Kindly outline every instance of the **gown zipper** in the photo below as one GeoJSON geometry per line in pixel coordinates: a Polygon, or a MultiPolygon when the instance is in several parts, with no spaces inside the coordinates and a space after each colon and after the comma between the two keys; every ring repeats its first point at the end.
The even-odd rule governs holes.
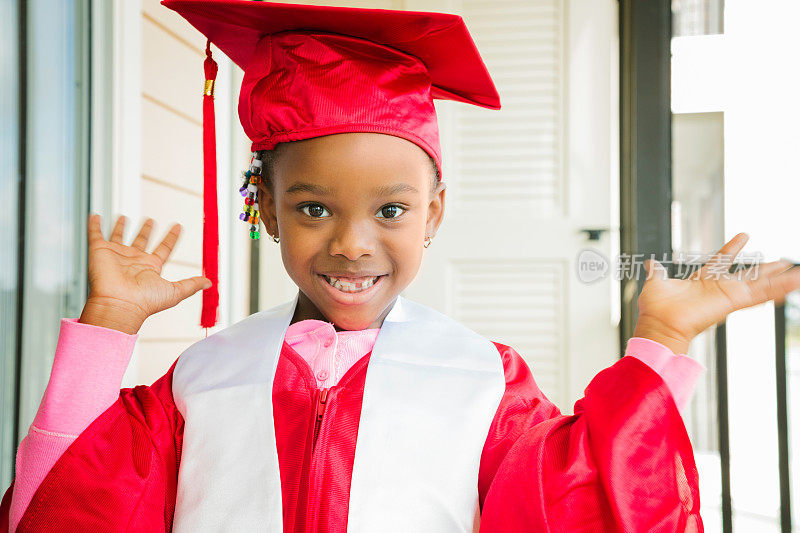
{"type": "Polygon", "coordinates": [[[315,449],[322,421],[324,416],[329,388],[323,388],[317,396],[316,409],[316,414],[313,438],[312,451],[315,449]]]}
{"type": "MultiPolygon", "coordinates": [[[[295,533],[318,533],[318,510],[320,497],[318,484],[324,465],[325,450],[321,448],[320,452],[316,450],[316,445],[322,430],[322,426],[328,403],[335,402],[338,398],[337,393],[329,394],[332,388],[316,389],[315,398],[312,403],[314,425],[309,456],[310,463],[305,479],[300,482],[305,486],[305,513],[298,509],[296,514],[295,533]]],[[[365,355],[363,361],[355,363],[340,379],[335,387],[345,384],[349,381],[351,375],[361,371],[368,362],[365,355]]],[[[315,379],[310,367],[306,362],[301,360],[303,364],[298,366],[307,377],[309,386],[315,383],[315,379]]],[[[301,358],[298,353],[297,357],[301,358]]]]}
{"type": "Polygon", "coordinates": [[[328,396],[329,388],[325,388],[318,391],[316,399],[314,426],[311,451],[309,472],[307,482],[307,493],[306,510],[304,519],[305,525],[303,529],[304,533],[315,533],[317,530],[316,515],[316,511],[318,503],[316,487],[319,465],[316,449],[316,446],[325,412],[328,396]]]}

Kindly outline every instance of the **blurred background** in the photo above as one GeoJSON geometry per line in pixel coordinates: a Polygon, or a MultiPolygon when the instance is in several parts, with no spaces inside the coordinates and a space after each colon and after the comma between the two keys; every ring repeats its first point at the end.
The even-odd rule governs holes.
{"type": "MultiPolygon", "coordinates": [[[[745,250],[769,260],[800,257],[800,244],[793,229],[800,189],[800,81],[796,58],[800,45],[800,1],[786,0],[334,0],[304,3],[458,13],[463,16],[500,92],[503,110],[491,111],[453,102],[437,102],[448,196],[444,223],[425,256],[420,274],[403,294],[446,313],[491,339],[513,346],[525,357],[543,391],[567,413],[595,373],[621,357],[636,321],[636,300],[645,276],[616,276],[616,258],[712,253],[740,230],[751,235],[745,250]],[[578,256],[588,249],[605,260],[605,274],[590,282],[578,277],[578,256]]],[[[90,212],[100,212],[107,235],[117,214],[129,216],[128,244],[145,216],[155,217],[158,240],[174,221],[183,224],[183,235],[163,275],[174,280],[201,274],[203,36],[156,0],[0,0],[0,485],[7,487],[13,477],[14,455],[33,418],[48,379],[61,317],[78,318],[86,296],[86,220],[90,212]]],[[[768,304],[738,312],[694,340],[689,353],[707,366],[690,407],[683,413],[701,474],[701,505],[707,532],[788,532],[800,517],[800,389],[800,298],[792,296],[783,306],[768,304]]],[[[249,142],[238,123],[237,102],[242,72],[216,50],[220,70],[216,90],[221,246],[220,323],[208,332],[199,327],[200,294],[146,321],[122,386],[153,383],[190,344],[249,315],[292,298],[297,289],[284,272],[278,246],[268,239],[252,242],[239,219],[241,173],[249,163],[249,142]]],[[[668,264],[675,274],[685,265],[676,260],[668,264]]]]}

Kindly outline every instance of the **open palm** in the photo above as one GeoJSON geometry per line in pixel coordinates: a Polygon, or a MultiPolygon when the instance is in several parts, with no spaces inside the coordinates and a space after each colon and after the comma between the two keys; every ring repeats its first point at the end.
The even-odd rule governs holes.
{"type": "Polygon", "coordinates": [[[742,250],[748,239],[747,233],[739,233],[722,247],[705,265],[686,279],[669,279],[663,266],[653,259],[647,262],[648,277],[638,301],[639,321],[654,323],[674,337],[689,341],[707,328],[722,321],[731,312],[773,300],[780,304],[788,293],[800,287],[800,269],[792,269],[793,263],[785,260],[754,265],[740,272],[728,273],[734,258],[742,250]]]}
{"type": "Polygon", "coordinates": [[[152,218],[146,219],[131,245],[127,246],[122,243],[125,221],[124,215],[118,218],[109,241],[105,240],[102,234],[99,215],[93,214],[88,221],[88,273],[89,291],[88,300],[106,307],[113,307],[137,315],[134,321],[141,323],[150,315],[174,306],[194,293],[211,285],[211,281],[201,275],[174,282],[161,278],[161,272],[177,241],[181,230],[180,224],[174,224],[162,241],[150,254],[146,251],[153,224],[152,218]]]}

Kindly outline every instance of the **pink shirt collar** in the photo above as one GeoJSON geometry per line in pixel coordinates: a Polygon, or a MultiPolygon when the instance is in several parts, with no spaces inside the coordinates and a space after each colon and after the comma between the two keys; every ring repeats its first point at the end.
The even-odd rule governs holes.
{"type": "Polygon", "coordinates": [[[327,388],[337,384],[340,379],[352,366],[356,362],[372,350],[380,328],[336,332],[332,323],[314,319],[306,319],[290,325],[287,330],[285,340],[309,365],[317,381],[318,388],[327,388]]]}

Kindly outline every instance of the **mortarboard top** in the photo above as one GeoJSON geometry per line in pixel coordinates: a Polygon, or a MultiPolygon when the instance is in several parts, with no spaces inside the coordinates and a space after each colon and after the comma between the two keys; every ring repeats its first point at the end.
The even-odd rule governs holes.
{"type": "MultiPolygon", "coordinates": [[[[454,100],[492,109],[501,108],[497,90],[461,17],[453,14],[290,4],[245,0],[162,0],[162,4],[180,14],[245,71],[237,108],[244,131],[252,141],[252,150],[271,149],[278,143],[346,132],[378,132],[402,137],[422,147],[434,160],[441,174],[439,136],[433,99],[454,100]]],[[[217,271],[218,250],[215,145],[213,123],[213,83],[207,80],[204,101],[204,275],[212,280],[212,287],[204,291],[201,326],[214,326],[218,302],[217,271]]],[[[215,79],[216,66],[207,45],[206,80],[215,79]]]]}
{"type": "Polygon", "coordinates": [[[499,97],[493,82],[461,17],[454,14],[291,4],[246,0],[163,0],[162,4],[180,14],[245,71],[259,40],[265,35],[294,30],[313,30],[352,36],[392,47],[422,60],[430,74],[433,98],[461,101],[493,109],[500,109],[499,97]]]}

